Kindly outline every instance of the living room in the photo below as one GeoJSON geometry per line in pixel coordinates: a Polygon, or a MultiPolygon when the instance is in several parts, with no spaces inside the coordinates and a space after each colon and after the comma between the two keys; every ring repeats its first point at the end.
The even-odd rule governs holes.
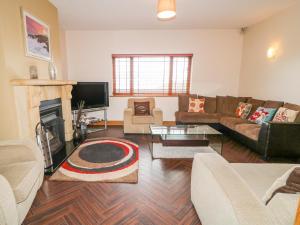
{"type": "Polygon", "coordinates": [[[0,0],[0,97],[1,101],[0,158],[0,224],[200,224],[205,225],[262,224],[300,224],[299,186],[300,130],[300,101],[298,95],[300,64],[300,0],[247,1],[243,0],[185,0],[122,1],[44,0],[0,0]]]}

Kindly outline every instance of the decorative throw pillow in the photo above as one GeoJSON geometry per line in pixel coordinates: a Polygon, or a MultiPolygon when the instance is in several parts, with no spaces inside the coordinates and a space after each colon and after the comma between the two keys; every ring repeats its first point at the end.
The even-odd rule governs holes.
{"type": "Polygon", "coordinates": [[[296,119],[299,113],[299,111],[297,111],[289,109],[282,107],[280,107],[275,116],[273,120],[275,122],[294,122],[296,119]]]}
{"type": "Polygon", "coordinates": [[[286,193],[295,194],[300,192],[300,168],[299,166],[295,166],[290,169],[284,174],[275,181],[272,185],[266,192],[262,200],[266,204],[268,204],[273,197],[278,193],[286,193]]]}
{"type": "Polygon", "coordinates": [[[148,101],[146,102],[134,102],[134,114],[137,116],[145,116],[150,115],[150,102],[148,101]]]}
{"type": "Polygon", "coordinates": [[[200,112],[204,113],[205,112],[204,107],[205,102],[205,98],[201,98],[197,99],[198,98],[191,98],[190,96],[189,101],[189,107],[188,112],[200,112]]]}
{"type": "Polygon", "coordinates": [[[270,121],[271,121],[277,110],[278,109],[273,108],[269,108],[259,107],[249,118],[248,120],[252,122],[254,122],[258,124],[266,123],[270,121]]]}
{"type": "Polygon", "coordinates": [[[246,119],[250,113],[252,108],[252,104],[241,102],[240,102],[237,108],[235,113],[237,117],[242,119],[246,119]]]}

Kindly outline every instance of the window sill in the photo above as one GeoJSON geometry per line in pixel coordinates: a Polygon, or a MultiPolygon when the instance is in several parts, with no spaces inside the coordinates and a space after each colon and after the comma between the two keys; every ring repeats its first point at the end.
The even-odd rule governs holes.
{"type": "Polygon", "coordinates": [[[178,94],[171,95],[155,94],[135,94],[131,95],[119,94],[115,94],[110,96],[111,97],[128,97],[126,98],[133,97],[178,97],[178,94]]]}

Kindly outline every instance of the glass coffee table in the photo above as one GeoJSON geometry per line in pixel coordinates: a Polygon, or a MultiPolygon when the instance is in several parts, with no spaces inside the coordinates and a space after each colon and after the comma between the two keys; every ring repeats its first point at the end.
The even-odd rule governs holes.
{"type": "Polygon", "coordinates": [[[172,154],[176,158],[192,158],[194,153],[201,152],[216,152],[222,155],[223,137],[222,133],[207,125],[187,125],[165,126],[150,125],[151,141],[152,146],[150,147],[152,158],[172,158],[172,154]]]}

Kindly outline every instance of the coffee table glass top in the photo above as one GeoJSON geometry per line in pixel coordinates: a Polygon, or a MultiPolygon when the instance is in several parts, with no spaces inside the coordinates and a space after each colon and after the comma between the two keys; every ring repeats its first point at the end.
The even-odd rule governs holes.
{"type": "Polygon", "coordinates": [[[150,130],[152,135],[222,135],[222,133],[207,125],[184,125],[168,126],[164,126],[150,125],[150,130]]]}

